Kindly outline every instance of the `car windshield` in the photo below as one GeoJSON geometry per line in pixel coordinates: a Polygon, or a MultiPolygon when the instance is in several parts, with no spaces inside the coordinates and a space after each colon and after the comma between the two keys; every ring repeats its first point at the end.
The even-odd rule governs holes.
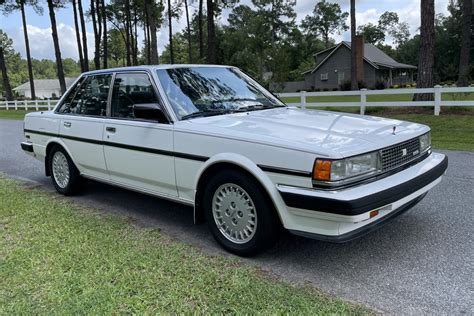
{"type": "Polygon", "coordinates": [[[259,87],[256,83],[246,77],[236,69],[224,67],[178,67],[180,68],[162,69],[157,70],[159,80],[172,107],[177,116],[181,119],[186,119],[196,117],[216,115],[238,112],[258,110],[284,106],[280,101],[274,97],[268,92],[259,87]]]}

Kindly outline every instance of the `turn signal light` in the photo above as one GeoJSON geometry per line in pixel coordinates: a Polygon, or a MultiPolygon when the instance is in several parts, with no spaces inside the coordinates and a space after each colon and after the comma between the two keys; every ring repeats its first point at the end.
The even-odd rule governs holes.
{"type": "Polygon", "coordinates": [[[316,180],[330,181],[331,171],[331,162],[332,161],[328,160],[317,159],[313,168],[313,179],[316,180]]]}
{"type": "Polygon", "coordinates": [[[378,215],[379,213],[379,211],[378,210],[374,210],[369,213],[369,218],[372,218],[378,215]]]}

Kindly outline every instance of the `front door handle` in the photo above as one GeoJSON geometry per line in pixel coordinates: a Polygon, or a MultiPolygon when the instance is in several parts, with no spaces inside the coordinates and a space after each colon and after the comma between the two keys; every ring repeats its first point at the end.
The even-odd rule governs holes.
{"type": "Polygon", "coordinates": [[[106,131],[111,133],[115,133],[116,132],[116,128],[114,127],[106,127],[106,131]]]}
{"type": "Polygon", "coordinates": [[[63,124],[64,126],[69,128],[69,126],[70,128],[72,124],[71,123],[71,122],[64,122],[63,124]]]}

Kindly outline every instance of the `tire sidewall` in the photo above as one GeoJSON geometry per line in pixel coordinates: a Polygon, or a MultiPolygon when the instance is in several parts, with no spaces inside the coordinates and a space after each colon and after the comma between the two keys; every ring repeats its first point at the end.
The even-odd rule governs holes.
{"type": "Polygon", "coordinates": [[[217,241],[227,250],[238,255],[245,256],[253,255],[268,247],[273,243],[278,226],[275,220],[275,215],[272,204],[269,202],[266,194],[254,180],[236,171],[232,170],[219,173],[210,180],[205,189],[203,199],[203,203],[206,221],[211,232],[217,241]],[[256,210],[257,216],[257,224],[254,236],[247,242],[242,244],[238,244],[231,241],[224,236],[219,229],[213,215],[212,205],[215,192],[221,185],[226,183],[236,184],[246,191],[251,198],[256,210]]]}

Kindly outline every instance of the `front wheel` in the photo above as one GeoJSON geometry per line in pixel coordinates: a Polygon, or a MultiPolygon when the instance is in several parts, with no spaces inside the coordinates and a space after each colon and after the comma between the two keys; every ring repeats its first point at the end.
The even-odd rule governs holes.
{"type": "Polygon", "coordinates": [[[211,232],[220,245],[229,251],[238,255],[245,256],[253,255],[273,245],[278,235],[279,223],[272,204],[267,195],[253,179],[235,170],[230,170],[219,174],[210,180],[205,190],[203,203],[205,210],[206,221],[211,232]]]}
{"type": "Polygon", "coordinates": [[[55,188],[59,193],[66,195],[72,195],[78,193],[82,187],[83,181],[78,170],[67,153],[63,148],[59,146],[55,146],[51,151],[49,155],[49,164],[51,176],[52,181],[55,188]]]}

